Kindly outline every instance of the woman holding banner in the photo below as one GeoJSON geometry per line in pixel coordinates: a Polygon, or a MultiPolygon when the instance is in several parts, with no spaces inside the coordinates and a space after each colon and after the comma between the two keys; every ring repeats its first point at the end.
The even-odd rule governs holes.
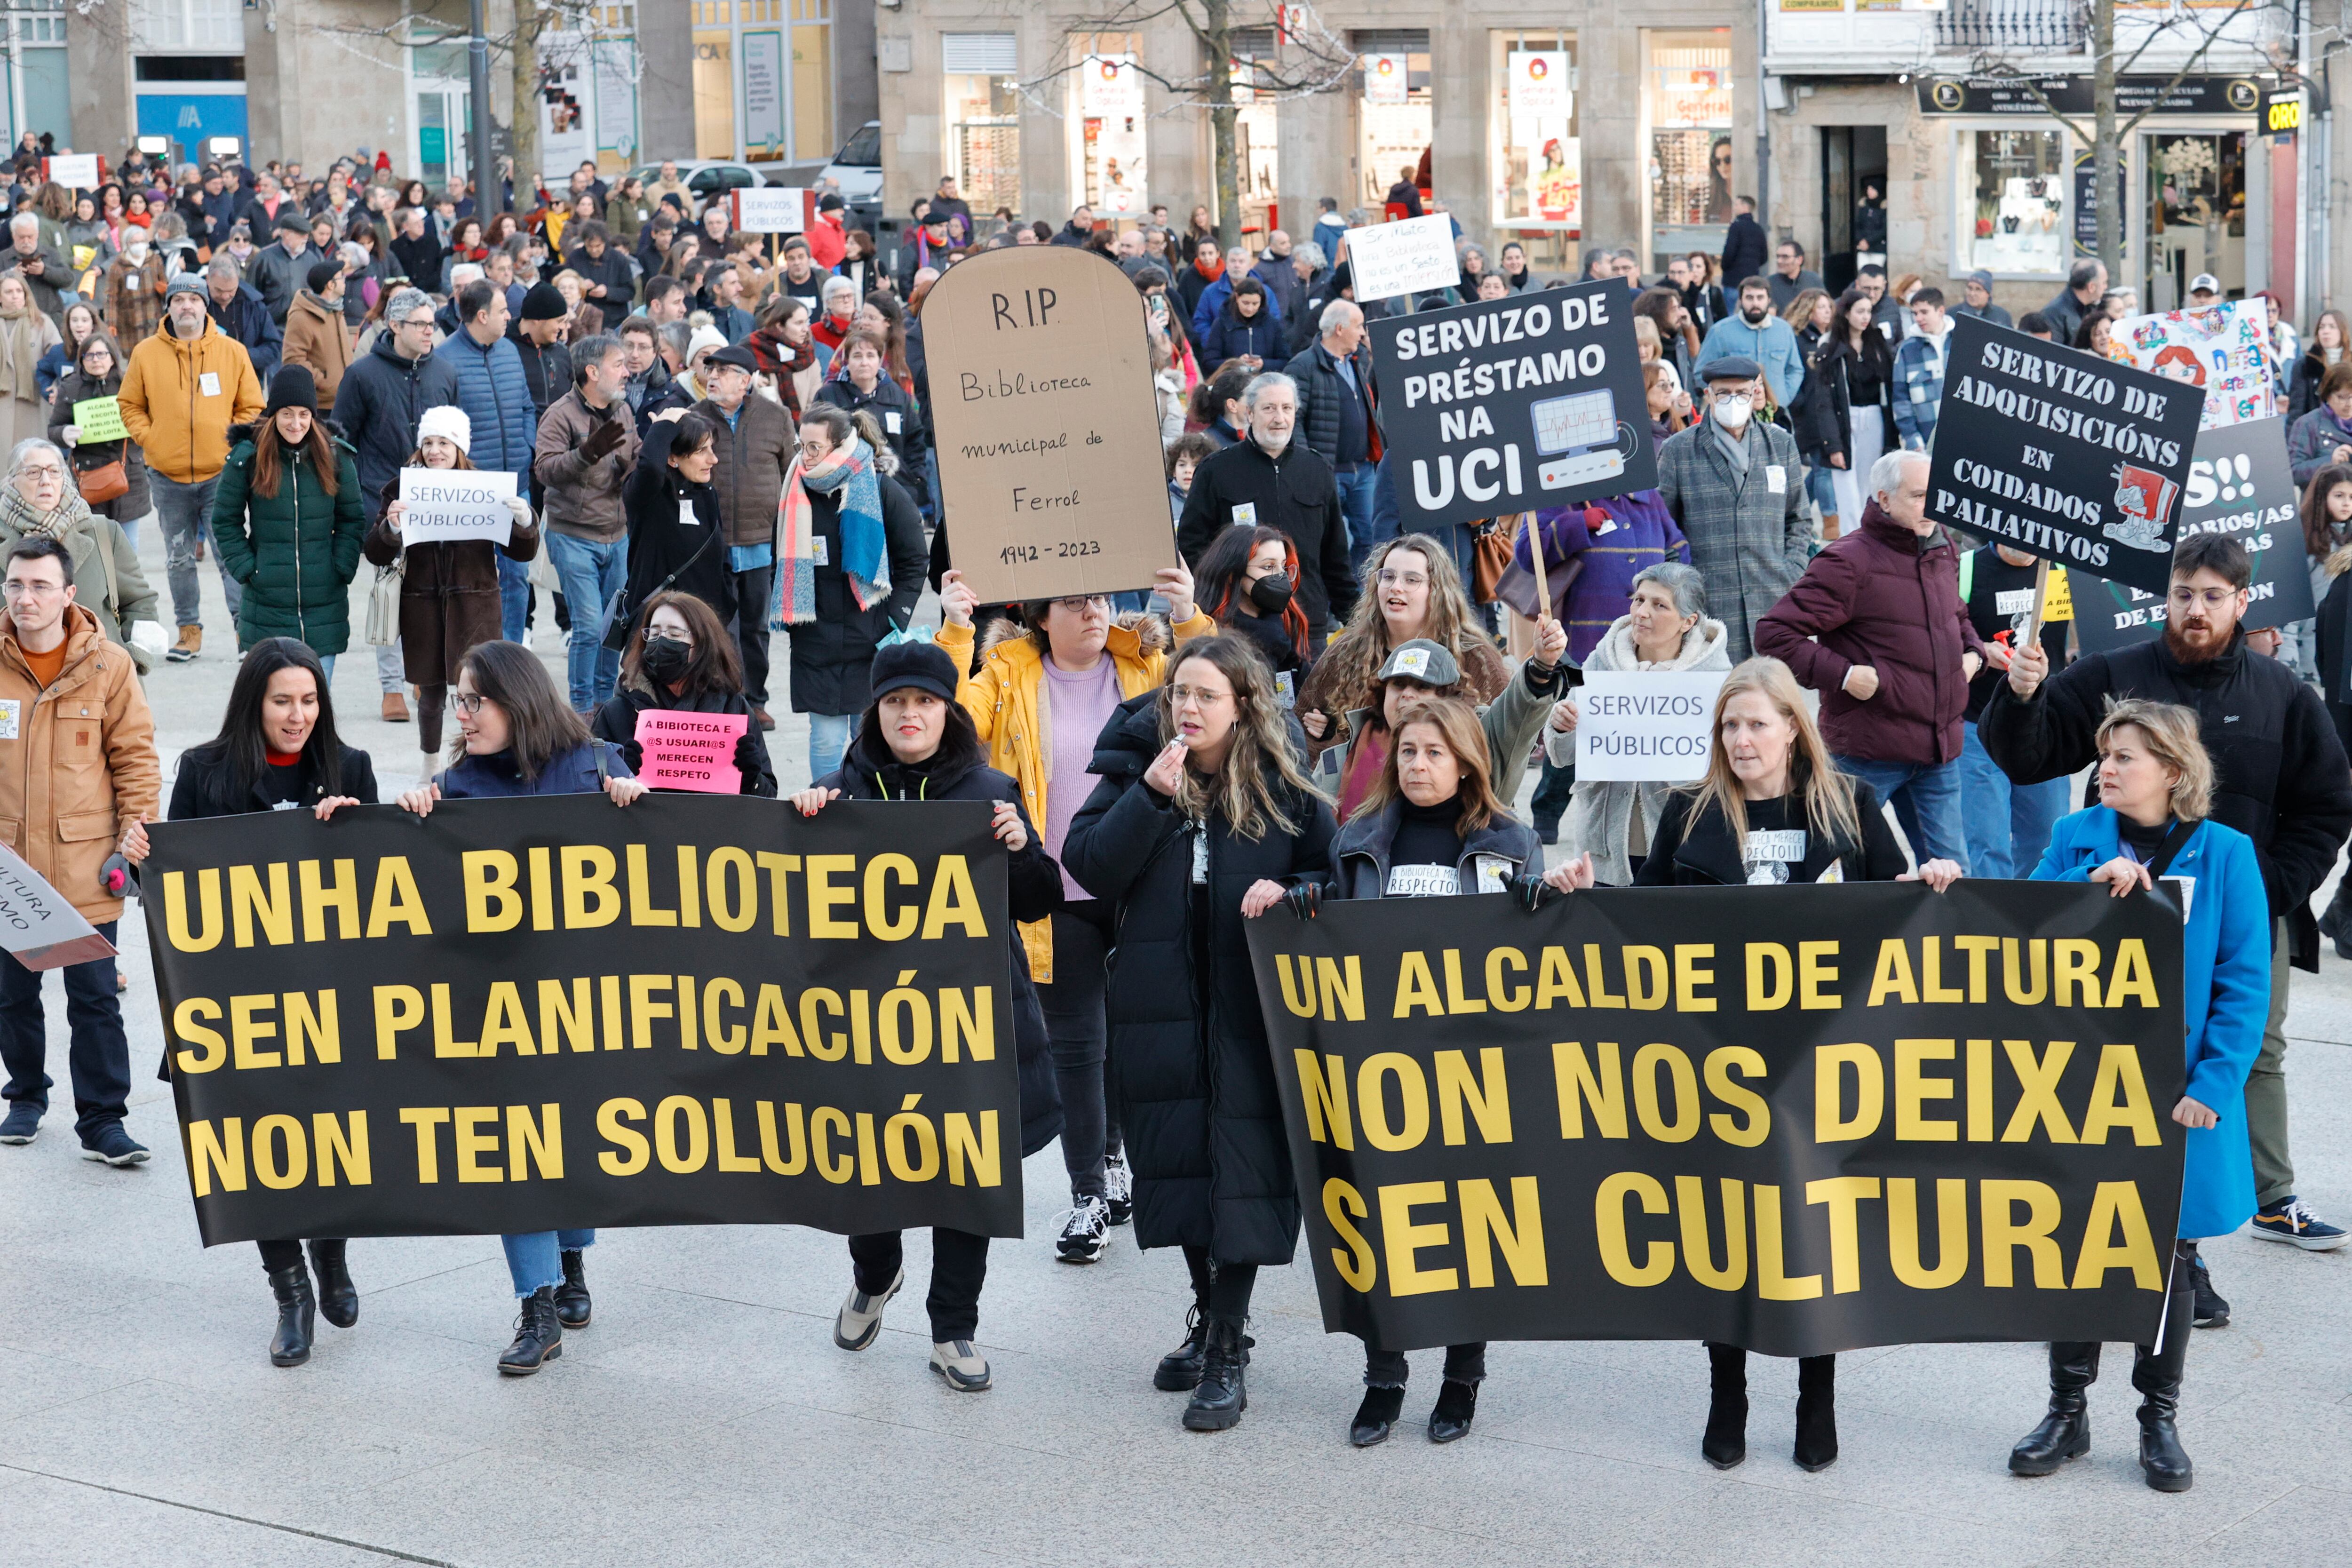
{"type": "MultiPolygon", "coordinates": [[[[180,756],[167,820],[181,821],[289,809],[309,810],[323,823],[343,805],[377,804],[378,793],[369,753],[339,741],[324,668],[310,648],[293,638],[271,637],[257,643],[238,667],[218,736],[180,756]]],[[[279,1312],[268,1352],[273,1365],[292,1368],[310,1360],[316,1314],[341,1329],[356,1324],[360,1299],[346,1266],[344,1239],[310,1238],[307,1269],[299,1239],[263,1240],[256,1243],[279,1312]]],[[[121,834],[120,851],[135,867],[148,858],[152,846],[143,826],[134,820],[121,834]]]]}
{"type": "Polygon", "coordinates": [[[773,799],[779,791],[762,732],[742,692],[740,668],[735,642],[710,607],[694,595],[673,591],[657,594],[647,601],[623,655],[615,692],[596,712],[591,724],[593,735],[615,746],[633,772],[642,771],[643,747],[637,737],[640,720],[649,710],[742,717],[747,730],[736,739],[734,767],[740,777],[733,792],[773,799]]]}
{"type": "MultiPolygon", "coordinates": [[[[1045,853],[1059,861],[1070,825],[1094,788],[1089,769],[1098,735],[1122,701],[1156,689],[1164,675],[1171,631],[1148,615],[1115,616],[1110,601],[1097,595],[1062,598],[1034,607],[1025,635],[1005,621],[962,679],[958,696],[994,767],[1013,780],[1031,819],[1043,825],[1045,853]]],[[[1090,897],[1065,870],[1063,907],[1022,931],[1026,965],[1038,988],[1064,1118],[1063,1151],[1073,1205],[1055,1245],[1060,1260],[1080,1266],[1099,1259],[1109,1227],[1129,1222],[1133,1196],[1115,1118],[1107,1115],[1104,1074],[1107,1042],[1103,972],[1113,923],[1109,907],[1090,897]]],[[[971,666],[976,594],[952,569],[940,584],[942,620],[936,643],[961,668],[971,666]]],[[[1215,625],[1194,607],[1192,574],[1180,563],[1156,574],[1177,642],[1213,634],[1215,625]]]]}
{"type": "MultiPolygon", "coordinates": [[[[536,655],[520,644],[494,639],[470,649],[461,663],[453,700],[459,733],[452,747],[452,765],[435,781],[398,796],[398,805],[424,818],[440,800],[602,793],[624,808],[647,793],[625,763],[604,742],[593,739],[536,655]]],[[[596,1240],[593,1228],[505,1235],[501,1238],[520,1310],[516,1337],[498,1363],[500,1373],[527,1376],[561,1354],[563,1330],[583,1330],[592,1321],[592,1300],[584,1280],[584,1250],[596,1240]]]]}
{"type": "MultiPolygon", "coordinates": [[[[1963,875],[1951,860],[1928,860],[1913,875],[1872,786],[1836,770],[1790,668],[1779,659],[1758,657],[1735,667],[1719,690],[1707,774],[1696,786],[1670,795],[1634,884],[1643,886],[1769,886],[1875,880],[1923,880],[1940,893],[1963,875]]],[[[1732,1468],[1746,1458],[1747,1351],[1709,1342],[1711,1398],[1701,1453],[1716,1468],[1732,1468]]],[[[1811,1472],[1827,1468],[1838,1456],[1834,1413],[1834,1354],[1800,1358],[1794,1462],[1811,1472]]],[[[1590,854],[1549,871],[1545,882],[1559,891],[1593,885],[1590,854]]]]}
{"type": "MultiPolygon", "coordinates": [[[[1045,921],[1064,902],[1063,878],[1019,803],[1015,780],[988,765],[971,715],[958,700],[961,673],[950,654],[928,643],[905,640],[880,650],[872,660],[870,681],[874,693],[839,768],[790,798],[792,806],[810,817],[837,799],[864,802],[988,801],[993,803],[992,832],[1008,852],[1008,909],[1014,922],[1045,921]]],[[[989,1237],[936,1226],[932,1232],[933,1266],[927,1302],[932,1342],[929,1367],[954,1392],[981,1392],[992,1385],[991,1367],[974,1345],[989,1237]]],[[[1046,1032],[1026,962],[1021,931],[1010,932],[1013,983],[1012,1002],[1021,1094],[1021,1155],[1026,1159],[1062,1131],[1046,1032]]],[[[904,1284],[902,1232],[891,1231],[849,1237],[854,1285],[837,1315],[833,1342],[845,1351],[864,1351],[876,1342],[886,1306],[904,1284]]]]}
{"type": "MultiPolygon", "coordinates": [[[[1457,697],[1435,697],[1410,703],[1396,715],[1395,743],[1370,795],[1338,834],[1331,851],[1337,876],[1328,887],[1307,883],[1289,893],[1293,910],[1311,916],[1319,897],[1348,899],[1447,896],[1504,891],[1530,866],[1541,867],[1544,853],[1532,829],[1513,816],[1493,788],[1486,740],[1475,710],[1457,697]]],[[[1405,1354],[1366,1342],[1365,1395],[1350,1424],[1349,1441],[1359,1448],[1386,1440],[1402,1409],[1408,1368],[1405,1354]]],[[[1446,1444],[1468,1434],[1485,1373],[1484,1342],[1448,1346],[1441,1388],[1427,1426],[1431,1442],[1446,1444]]]]}
{"type": "MultiPolygon", "coordinates": [[[[2131,1383],[2141,1394],[2139,1458],[2149,1488],[2168,1493],[2189,1489],[2194,1469],[2179,1441],[2175,1419],[2193,1320],[2198,1238],[2231,1234],[2257,1211],[2242,1090],[2261,1047],[2269,1010],[2272,931],[2265,885],[2252,839],[2208,817],[2215,779],[2194,710],[2133,698],[2110,707],[2096,733],[2100,805],[2062,818],[2033,879],[2102,883],[2117,898],[2152,889],[2156,879],[2181,879],[2187,1089],[2169,1115],[2189,1131],[2180,1210],[2158,1342],[2136,1346],[2131,1383]]],[[[2050,1347],[2051,1407],[2042,1423],[2013,1447],[2009,1468],[2020,1476],[2046,1476],[2090,1449],[2085,1390],[2097,1376],[2101,1347],[2097,1342],[2053,1342],[2050,1347]]]]}
{"type": "Polygon", "coordinates": [[[1181,1246],[1192,1278],[1194,1307],[1184,1342],[1160,1361],[1153,1381],[1162,1391],[1193,1391],[1181,1420],[1190,1430],[1227,1430],[1245,1409],[1246,1314],[1258,1267],[1290,1261],[1302,1218],[1244,922],[1273,906],[1297,879],[1328,878],[1336,822],[1294,762],[1271,672],[1250,643],[1226,635],[1185,644],[1160,690],[1127,700],[1099,737],[1091,768],[1101,779],[1070,828],[1064,858],[1073,879],[1118,910],[1115,958],[1107,986],[1112,1079],[1136,1180],[1135,1236],[1141,1247],[1181,1246]]]}

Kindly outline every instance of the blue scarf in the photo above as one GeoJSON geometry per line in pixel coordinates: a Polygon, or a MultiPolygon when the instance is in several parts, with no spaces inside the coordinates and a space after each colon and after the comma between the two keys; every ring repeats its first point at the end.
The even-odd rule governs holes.
{"type": "Polygon", "coordinates": [[[832,563],[845,574],[855,602],[862,611],[887,598],[891,591],[878,480],[873,450],[860,438],[856,437],[813,471],[795,460],[781,500],[777,546],[777,566],[768,617],[772,627],[803,624],[814,620],[814,555],[810,496],[839,492],[838,518],[839,558],[832,563]]]}

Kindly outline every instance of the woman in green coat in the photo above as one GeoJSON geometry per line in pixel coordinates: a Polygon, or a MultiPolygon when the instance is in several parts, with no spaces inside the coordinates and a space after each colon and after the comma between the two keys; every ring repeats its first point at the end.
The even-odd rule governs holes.
{"type": "Polygon", "coordinates": [[[269,637],[293,637],[318,653],[331,679],[334,659],[349,645],[349,586],[358,568],[366,523],[352,451],[318,420],[314,378],[305,366],[284,366],[274,374],[262,421],[241,434],[232,430],[233,447],[221,473],[211,521],[223,567],[244,589],[237,618],[241,651],[269,637]]]}

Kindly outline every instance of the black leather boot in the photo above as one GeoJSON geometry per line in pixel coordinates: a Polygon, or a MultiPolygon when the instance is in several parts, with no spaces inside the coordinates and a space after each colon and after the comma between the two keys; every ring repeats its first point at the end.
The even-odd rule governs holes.
{"type": "Polygon", "coordinates": [[[2140,1427],[2139,1458],[2149,1488],[2167,1493],[2189,1490],[2193,1481],[2193,1464],[2179,1442],[2176,1423],[2189,1326],[2179,1319],[2176,1303],[2176,1316],[2167,1323],[2165,1343],[2158,1347],[2137,1346],[2132,1382],[2144,1397],[2137,1416],[2140,1427]]]}
{"type": "Polygon", "coordinates": [[[1193,1389],[1200,1382],[1202,1374],[1208,1330],[1205,1314],[1196,1306],[1188,1312],[1186,1338],[1180,1346],[1160,1359],[1154,1375],[1154,1386],[1161,1391],[1184,1392],[1193,1389]]]}
{"type": "Polygon", "coordinates": [[[274,1366],[289,1367],[303,1364],[311,1357],[316,1304],[309,1270],[299,1261],[287,1268],[268,1270],[268,1278],[278,1307],[278,1325],[269,1343],[269,1356],[274,1366]]]}
{"type": "Polygon", "coordinates": [[[1745,1350],[1709,1342],[1706,1345],[1710,1363],[1710,1407],[1702,1441],[1702,1456],[1717,1469],[1728,1469],[1740,1464],[1745,1459],[1745,1428],[1748,1413],[1745,1350]]]}
{"type": "Polygon", "coordinates": [[[1351,1422],[1349,1435],[1350,1443],[1357,1447],[1369,1447],[1387,1440],[1401,1412],[1404,1391],[1402,1387],[1368,1386],[1363,1399],[1351,1422]]]}
{"type": "Polygon", "coordinates": [[[1182,1426],[1193,1431],[1222,1431],[1235,1426],[1246,1407],[1245,1372],[1248,1347],[1254,1342],[1244,1334],[1244,1319],[1214,1313],[1207,1319],[1202,1373],[1182,1416],[1182,1426]]]}
{"type": "Polygon", "coordinates": [[[2051,1395],[2048,1414],[2037,1426],[2013,1447],[2009,1464],[2013,1475],[2036,1478],[2055,1472],[2064,1462],[2088,1454],[2090,1445],[2085,1391],[2097,1376],[2101,1348],[2098,1342],[2058,1342],[2049,1346],[2051,1395]]]}
{"type": "Polygon", "coordinates": [[[1444,1380],[1429,1421],[1428,1435],[1433,1443],[1449,1443],[1467,1435],[1475,1417],[1477,1392],[1477,1384],[1449,1378],[1444,1380]]]}
{"type": "Polygon", "coordinates": [[[359,1313],[359,1296],[346,1266],[346,1242],[340,1239],[313,1239],[307,1244],[310,1263],[316,1277],[320,1314],[331,1325],[341,1328],[355,1326],[359,1313]]]}
{"type": "Polygon", "coordinates": [[[1832,1354],[1801,1358],[1799,1362],[1799,1394],[1796,1409],[1796,1427],[1792,1456],[1796,1465],[1809,1472],[1817,1472],[1833,1464],[1839,1455],[1834,1410],[1835,1356],[1832,1354]]]}
{"type": "Polygon", "coordinates": [[[529,1375],[536,1373],[546,1362],[561,1357],[562,1330],[556,1312],[553,1287],[543,1287],[521,1300],[515,1338],[498,1363],[499,1373],[509,1375],[529,1375]]]}
{"type": "Polygon", "coordinates": [[[565,1250],[561,1255],[562,1282],[555,1287],[553,1298],[558,1319],[565,1331],[583,1330],[592,1321],[592,1299],[585,1282],[583,1253],[579,1250],[565,1250]]]}

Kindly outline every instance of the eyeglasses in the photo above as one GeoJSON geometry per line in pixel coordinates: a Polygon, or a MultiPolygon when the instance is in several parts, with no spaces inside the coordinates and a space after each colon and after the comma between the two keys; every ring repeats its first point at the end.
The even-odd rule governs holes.
{"type": "Polygon", "coordinates": [[[11,600],[32,598],[44,598],[62,595],[66,590],[66,584],[35,581],[9,580],[0,585],[0,594],[11,600]]]}
{"type": "Polygon", "coordinates": [[[1062,597],[1051,601],[1051,605],[1075,614],[1082,614],[1090,609],[1109,610],[1109,598],[1106,595],[1095,595],[1062,597]]]}
{"type": "Polygon", "coordinates": [[[1428,584],[1429,579],[1425,574],[1384,568],[1377,574],[1376,581],[1384,586],[1421,587],[1428,584]]]}
{"type": "Polygon", "coordinates": [[[488,700],[483,693],[461,692],[451,693],[450,702],[457,712],[468,717],[476,716],[488,700]]]}
{"type": "Polygon", "coordinates": [[[2171,604],[2185,609],[2200,604],[2209,611],[2217,610],[2235,597],[2242,590],[2230,589],[2208,589],[2200,592],[2183,585],[2177,585],[2170,590],[2169,598],[2171,604]]]}
{"type": "Polygon", "coordinates": [[[1230,692],[1182,685],[1170,688],[1171,705],[1180,707],[1189,703],[1203,708],[1234,700],[1230,692]]]}

